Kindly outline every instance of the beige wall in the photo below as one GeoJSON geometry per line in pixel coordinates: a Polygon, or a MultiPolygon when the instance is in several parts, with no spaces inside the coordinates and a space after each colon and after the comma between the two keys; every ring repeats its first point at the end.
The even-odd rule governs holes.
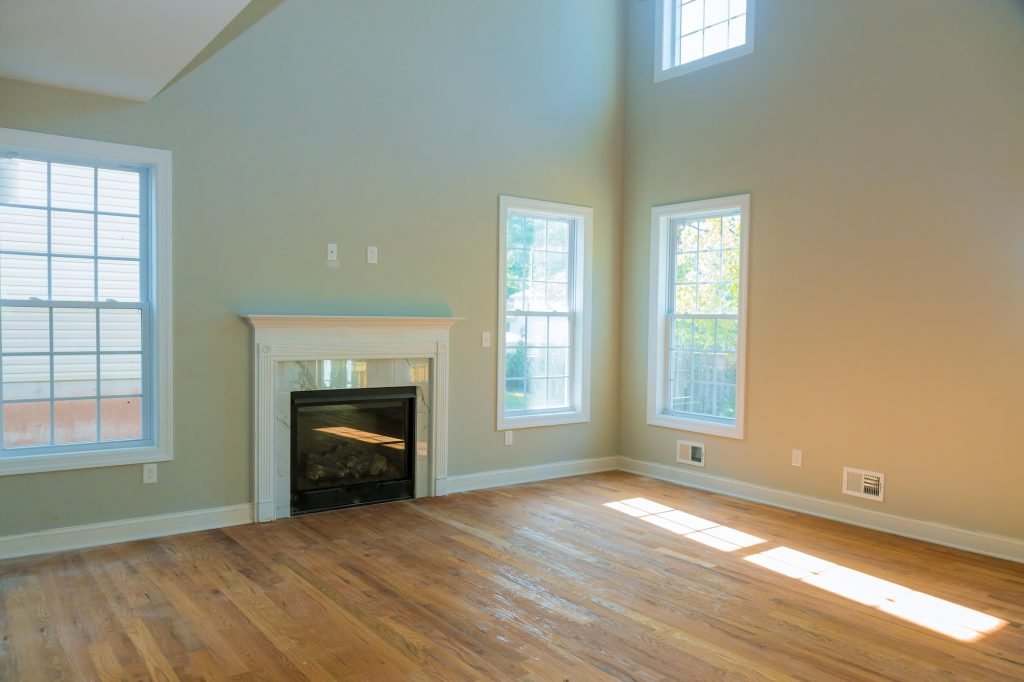
{"type": "Polygon", "coordinates": [[[628,2],[626,213],[624,219],[621,455],[671,464],[678,432],[645,425],[650,209],[653,205],[751,191],[752,197],[746,440],[708,437],[707,473],[957,527],[1024,537],[1024,172],[1024,4],[1012,0],[760,0],[754,54],[666,82],[653,84],[653,0],[628,2]],[[884,504],[840,495],[842,465],[880,470],[888,476],[884,504]],[[804,449],[804,467],[794,469],[789,462],[792,448],[804,449]]]}
{"type": "Polygon", "coordinates": [[[455,315],[469,318],[453,330],[450,475],[616,453],[618,418],[618,227],[621,216],[622,70],[623,6],[614,0],[471,0],[366,2],[329,0],[288,0],[146,105],[0,80],[0,126],[171,149],[174,155],[175,461],[160,465],[160,483],[142,487],[140,466],[0,477],[0,535],[94,522],[243,503],[251,498],[251,394],[249,330],[237,316],[241,312],[455,315]],[[480,332],[497,330],[497,200],[499,192],[584,205],[595,208],[593,390],[591,424],[519,431],[511,448],[495,430],[495,349],[480,348],[480,332]],[[339,243],[342,268],[326,269],[323,254],[327,242],[339,243]],[[379,245],[382,263],[374,268],[362,262],[367,244],[379,245]]]}

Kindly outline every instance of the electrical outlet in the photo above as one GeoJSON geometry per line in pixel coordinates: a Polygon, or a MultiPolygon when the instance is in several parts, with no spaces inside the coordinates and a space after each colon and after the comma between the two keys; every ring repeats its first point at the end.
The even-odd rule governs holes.
{"type": "Polygon", "coordinates": [[[334,243],[329,243],[327,246],[327,261],[338,261],[338,245],[334,243]]]}
{"type": "Polygon", "coordinates": [[[794,449],[792,452],[792,466],[797,467],[802,467],[802,450],[794,449]]]}
{"type": "Polygon", "coordinates": [[[482,332],[481,343],[483,348],[489,348],[491,345],[491,332],[482,332]]]}
{"type": "Polygon", "coordinates": [[[142,482],[145,484],[152,484],[157,482],[158,478],[158,465],[155,463],[148,463],[143,465],[143,473],[142,482]]]}
{"type": "Polygon", "coordinates": [[[372,264],[378,264],[378,247],[374,246],[367,246],[367,263],[372,264]]]}
{"type": "Polygon", "coordinates": [[[505,430],[504,433],[504,446],[511,446],[513,443],[513,430],[505,430]]]}

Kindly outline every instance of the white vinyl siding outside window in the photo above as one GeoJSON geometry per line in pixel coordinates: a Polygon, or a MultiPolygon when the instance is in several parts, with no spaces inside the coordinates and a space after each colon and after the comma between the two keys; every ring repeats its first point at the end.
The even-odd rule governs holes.
{"type": "Polygon", "coordinates": [[[650,366],[649,423],[703,433],[743,438],[747,245],[749,236],[749,195],[655,208],[652,214],[652,336],[650,366]]]}
{"type": "Polygon", "coordinates": [[[656,0],[657,6],[656,58],[655,81],[664,80],[750,53],[753,49],[754,0],[656,0]]]}
{"type": "Polygon", "coordinates": [[[157,180],[169,182],[169,155],[165,152],[0,129],[0,434],[0,475],[170,459],[169,328],[169,291],[159,291],[157,277],[169,281],[169,242],[157,237],[156,229],[170,230],[164,205],[170,196],[157,195],[157,180]]]}
{"type": "Polygon", "coordinates": [[[589,236],[593,211],[588,208],[508,197],[500,197],[500,313],[498,397],[498,429],[506,429],[580,422],[589,420],[589,236]]]}

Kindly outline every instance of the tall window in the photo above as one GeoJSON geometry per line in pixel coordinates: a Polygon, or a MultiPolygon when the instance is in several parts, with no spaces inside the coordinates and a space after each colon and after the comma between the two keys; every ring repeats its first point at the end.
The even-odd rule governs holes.
{"type": "Polygon", "coordinates": [[[169,434],[161,434],[160,409],[169,410],[169,394],[162,393],[169,343],[161,344],[157,336],[170,318],[160,319],[157,308],[169,293],[156,290],[156,272],[169,264],[153,258],[157,252],[154,174],[170,170],[157,167],[147,150],[0,129],[0,432],[0,474],[168,459],[169,434]]]}
{"type": "Polygon", "coordinates": [[[660,81],[749,53],[753,50],[753,28],[754,0],[657,0],[658,16],[655,80],[660,81]]]}
{"type": "Polygon", "coordinates": [[[591,229],[592,209],[510,197],[500,197],[500,301],[498,429],[506,429],[580,422],[589,420],[589,236],[591,229]]]}
{"type": "Polygon", "coordinates": [[[650,365],[649,423],[699,432],[743,438],[746,272],[749,225],[749,195],[744,195],[656,208],[652,213],[652,342],[650,365]]]}

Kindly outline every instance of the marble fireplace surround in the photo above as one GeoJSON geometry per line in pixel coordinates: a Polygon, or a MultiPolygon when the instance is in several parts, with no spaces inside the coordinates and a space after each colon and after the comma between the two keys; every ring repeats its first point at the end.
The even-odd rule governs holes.
{"type": "Polygon", "coordinates": [[[243,315],[254,331],[254,493],[256,521],[263,522],[289,515],[290,470],[287,464],[290,457],[290,395],[291,391],[407,385],[417,386],[417,497],[446,495],[447,487],[449,329],[463,318],[447,317],[318,316],[289,315],[243,315]]]}

